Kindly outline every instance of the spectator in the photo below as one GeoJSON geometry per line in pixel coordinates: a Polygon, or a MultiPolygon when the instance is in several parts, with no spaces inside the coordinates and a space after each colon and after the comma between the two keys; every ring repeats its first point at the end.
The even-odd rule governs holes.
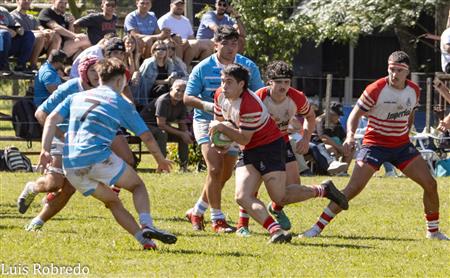
{"type": "Polygon", "coordinates": [[[186,106],[184,105],[183,100],[184,93],[186,86],[186,81],[177,78],[174,82],[169,93],[165,93],[150,103],[141,111],[141,115],[158,143],[162,153],[166,158],[167,150],[167,142],[178,142],[178,154],[180,162],[180,170],[184,171],[188,171],[188,145],[193,143],[192,136],[188,129],[185,121],[187,112],[186,106]],[[178,123],[178,128],[171,125],[172,123],[178,123]]]}
{"type": "Polygon", "coordinates": [[[137,106],[143,105],[144,106],[148,104],[152,100],[169,91],[170,85],[177,75],[174,69],[173,62],[167,57],[167,45],[162,41],[156,41],[152,47],[152,56],[144,61],[139,69],[141,77],[139,88],[135,93],[134,97],[137,106]]]}
{"type": "Polygon", "coordinates": [[[47,60],[40,68],[35,78],[34,85],[34,103],[37,107],[42,103],[57,89],[58,85],[62,83],[60,75],[58,72],[63,70],[64,66],[67,56],[62,50],[53,50],[50,54],[47,60]]]}
{"type": "Polygon", "coordinates": [[[30,58],[35,38],[31,31],[25,31],[13,18],[5,8],[0,7],[0,70],[6,73],[10,72],[8,57],[13,56],[17,57],[17,63],[13,71],[22,71],[26,70],[26,64],[30,58]]]}
{"type": "Polygon", "coordinates": [[[441,36],[440,40],[441,58],[442,71],[446,73],[450,73],[450,9],[449,11],[449,19],[447,23],[447,29],[445,29],[441,36]]]}
{"type": "Polygon", "coordinates": [[[242,53],[244,48],[245,42],[245,36],[246,36],[244,24],[241,20],[241,16],[228,2],[228,0],[216,0],[215,5],[215,10],[207,12],[202,16],[197,33],[197,40],[207,39],[209,40],[213,38],[215,31],[219,25],[229,25],[234,27],[238,32],[240,36],[238,41],[239,43],[239,52],[242,53]]]}
{"type": "Polygon", "coordinates": [[[74,32],[74,24],[75,18],[70,14],[66,13],[67,0],[53,0],[52,8],[46,8],[41,10],[38,17],[40,24],[45,28],[54,30],[61,37],[62,41],[62,50],[66,53],[68,57],[73,57],[74,60],[78,54],[82,51],[87,48],[91,45],[88,38],[86,34],[79,34],[74,32]]]}
{"type": "Polygon", "coordinates": [[[353,152],[347,155],[344,154],[342,144],[346,137],[346,133],[339,120],[342,115],[343,117],[343,111],[342,104],[334,102],[330,104],[330,112],[329,119],[330,121],[329,126],[326,126],[326,112],[316,118],[316,130],[317,134],[320,139],[325,145],[327,149],[330,154],[335,156],[337,159],[342,158],[343,162],[347,163],[347,168],[345,168],[342,174],[346,173],[353,157],[353,152]]]}
{"type": "Polygon", "coordinates": [[[170,30],[166,29],[160,30],[157,24],[157,19],[154,13],[150,11],[152,4],[152,0],[137,0],[136,2],[137,10],[130,13],[126,16],[124,24],[125,32],[130,34],[136,37],[139,41],[139,48],[143,58],[147,58],[152,56],[152,46],[156,40],[163,40],[170,37],[170,30]]]}
{"type": "Polygon", "coordinates": [[[174,65],[174,70],[175,70],[177,74],[177,78],[183,79],[187,79],[189,75],[188,70],[186,65],[181,58],[176,55],[175,54],[175,49],[176,49],[174,40],[172,39],[168,39],[164,41],[166,43],[168,51],[168,56],[172,61],[174,65]]]}
{"type": "Polygon", "coordinates": [[[211,55],[213,52],[214,45],[212,40],[195,40],[193,29],[191,24],[188,18],[184,16],[184,7],[185,3],[184,0],[171,0],[170,11],[161,17],[158,21],[158,25],[160,29],[169,29],[173,35],[174,34],[173,38],[176,44],[177,50],[177,56],[182,57],[186,65],[190,67],[193,59],[198,57],[201,60],[211,55]]]}
{"type": "Polygon", "coordinates": [[[29,31],[33,32],[35,37],[35,41],[33,45],[32,52],[30,59],[30,63],[29,70],[37,70],[37,62],[38,58],[45,49],[48,55],[53,49],[58,49],[61,43],[61,36],[55,36],[55,31],[48,29],[46,29],[39,25],[37,19],[33,16],[26,13],[30,9],[30,5],[32,2],[32,0],[17,0],[17,9],[11,12],[12,17],[21,25],[25,32],[29,31]]]}
{"type": "Polygon", "coordinates": [[[101,9],[102,7],[102,13],[92,13],[78,19],[74,23],[74,27],[77,29],[82,28],[86,28],[88,37],[91,45],[97,44],[106,34],[111,33],[116,33],[117,16],[114,14],[116,6],[116,0],[102,0],[101,9]]]}
{"type": "Polygon", "coordinates": [[[85,58],[89,56],[93,56],[102,59],[104,58],[104,54],[105,48],[108,44],[110,44],[115,35],[114,33],[110,33],[105,35],[103,39],[98,42],[97,44],[87,48],[80,53],[73,62],[72,65],[70,73],[70,78],[72,78],[79,77],[78,68],[79,63],[85,58]]]}

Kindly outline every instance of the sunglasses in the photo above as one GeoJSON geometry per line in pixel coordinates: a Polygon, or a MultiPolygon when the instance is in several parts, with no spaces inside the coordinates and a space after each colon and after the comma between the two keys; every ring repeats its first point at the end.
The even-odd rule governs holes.
{"type": "Polygon", "coordinates": [[[116,7],[116,4],[112,3],[106,3],[105,6],[108,7],[116,7]]]}
{"type": "Polygon", "coordinates": [[[175,50],[177,48],[170,46],[169,45],[168,49],[173,50],[175,50]]]}
{"type": "Polygon", "coordinates": [[[166,48],[155,48],[156,51],[165,51],[168,49],[166,48]]]}
{"type": "Polygon", "coordinates": [[[218,3],[218,6],[225,7],[229,6],[225,3],[218,3]]]}

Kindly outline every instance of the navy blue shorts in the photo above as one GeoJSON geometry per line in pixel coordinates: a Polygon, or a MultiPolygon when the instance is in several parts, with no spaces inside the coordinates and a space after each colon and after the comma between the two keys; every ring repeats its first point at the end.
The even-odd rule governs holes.
{"type": "Polygon", "coordinates": [[[379,169],[381,165],[385,162],[389,162],[399,169],[402,170],[413,160],[420,154],[412,143],[407,143],[407,144],[394,148],[390,148],[377,146],[373,146],[363,145],[359,151],[356,157],[356,161],[361,161],[369,164],[377,170],[379,169]]]}
{"type": "Polygon", "coordinates": [[[291,145],[290,142],[286,142],[285,144],[286,146],[286,150],[285,155],[286,153],[285,162],[287,163],[291,162],[296,161],[296,157],[291,145]]]}
{"type": "Polygon", "coordinates": [[[236,167],[242,167],[249,164],[253,165],[256,169],[262,176],[268,173],[275,171],[285,171],[286,169],[285,165],[286,161],[286,145],[283,138],[280,138],[268,144],[256,147],[252,149],[243,151],[240,156],[236,167]]]}

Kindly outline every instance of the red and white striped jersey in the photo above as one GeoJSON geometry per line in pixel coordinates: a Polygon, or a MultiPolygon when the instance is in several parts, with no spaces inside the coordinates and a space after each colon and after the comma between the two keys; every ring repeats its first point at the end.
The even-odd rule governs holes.
{"type": "Polygon", "coordinates": [[[274,102],[270,95],[270,87],[265,87],[256,91],[256,95],[261,98],[261,99],[267,108],[272,117],[275,121],[283,135],[285,141],[288,142],[289,141],[288,132],[288,127],[291,120],[294,116],[299,115],[305,115],[309,113],[310,109],[310,105],[306,97],[303,92],[297,90],[291,87],[288,89],[287,96],[281,103],[274,102]]]}
{"type": "Polygon", "coordinates": [[[420,89],[416,84],[409,80],[406,81],[406,86],[402,91],[389,86],[387,78],[382,78],[367,86],[357,103],[360,109],[366,112],[369,120],[367,129],[363,139],[363,144],[380,146],[393,148],[405,144],[409,142],[409,136],[408,121],[409,117],[419,102],[420,89]]]}
{"type": "Polygon", "coordinates": [[[247,130],[256,131],[253,135],[250,142],[242,148],[246,150],[270,143],[283,136],[282,135],[275,122],[270,116],[268,110],[262,102],[262,100],[252,92],[248,90],[244,91],[238,99],[234,100],[227,99],[223,93],[221,88],[216,90],[214,98],[214,112],[216,116],[222,117],[226,120],[230,121],[240,129],[247,130]]]}

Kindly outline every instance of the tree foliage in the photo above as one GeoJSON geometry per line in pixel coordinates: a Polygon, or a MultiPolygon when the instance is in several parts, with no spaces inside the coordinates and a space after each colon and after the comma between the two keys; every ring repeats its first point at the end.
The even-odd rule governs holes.
{"type": "Polygon", "coordinates": [[[242,0],[233,2],[243,16],[248,36],[246,48],[246,54],[253,58],[259,63],[264,64],[273,59],[282,59],[290,62],[299,48],[302,39],[310,39],[320,43],[326,40],[338,42],[349,42],[356,44],[360,35],[373,33],[376,31],[393,30],[400,36],[407,34],[407,30],[415,26],[420,16],[423,12],[434,14],[436,7],[447,9],[450,1],[446,0],[297,0],[242,0]],[[297,8],[288,8],[294,6],[297,8]]]}

